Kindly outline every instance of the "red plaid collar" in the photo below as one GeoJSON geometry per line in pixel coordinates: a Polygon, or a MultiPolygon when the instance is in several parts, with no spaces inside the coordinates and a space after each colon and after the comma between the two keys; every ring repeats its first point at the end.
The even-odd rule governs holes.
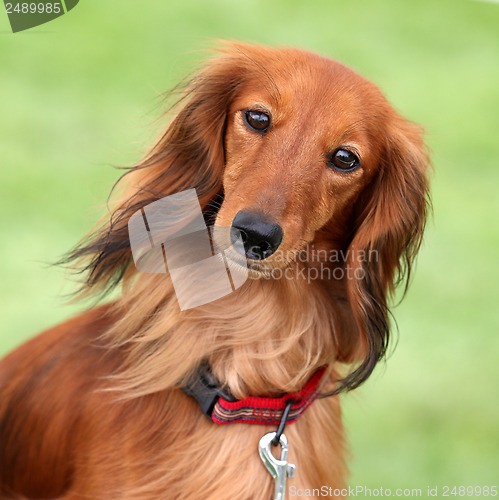
{"type": "Polygon", "coordinates": [[[288,403],[292,401],[287,420],[287,424],[295,422],[318,396],[322,379],[327,367],[323,366],[316,371],[301,391],[285,394],[278,398],[258,397],[250,396],[241,400],[237,400],[223,390],[211,374],[207,365],[203,363],[198,370],[198,372],[181,388],[186,394],[195,398],[199,404],[203,413],[215,423],[223,425],[234,423],[244,423],[265,425],[270,424],[279,424],[284,410],[288,403]]]}

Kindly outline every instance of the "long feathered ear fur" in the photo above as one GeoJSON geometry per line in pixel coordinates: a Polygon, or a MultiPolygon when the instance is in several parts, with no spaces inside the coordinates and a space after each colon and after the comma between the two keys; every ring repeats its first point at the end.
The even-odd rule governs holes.
{"type": "Polygon", "coordinates": [[[395,114],[388,123],[383,154],[378,175],[362,194],[358,205],[364,209],[357,216],[356,229],[349,251],[349,264],[354,271],[354,279],[349,280],[348,287],[349,300],[360,335],[361,349],[363,361],[360,366],[342,381],[342,388],[353,389],[367,379],[380,359],[385,355],[389,339],[389,311],[387,300],[398,284],[404,282],[406,291],[414,259],[419,249],[429,208],[429,189],[427,177],[428,157],[423,145],[421,128],[395,114]]]}
{"type": "Polygon", "coordinates": [[[84,263],[80,270],[86,277],[82,294],[108,291],[120,282],[131,262],[131,255],[128,231],[128,221],[131,215],[145,206],[165,196],[195,187],[205,217],[213,216],[223,197],[221,180],[224,163],[224,146],[223,141],[228,109],[239,87],[243,83],[245,58],[238,55],[236,51],[225,50],[225,54],[215,57],[193,78],[182,88],[183,95],[176,105],[180,110],[151,152],[142,162],[131,169],[123,177],[127,186],[126,193],[102,228],[93,233],[68,254],[63,263],[84,263]]]}

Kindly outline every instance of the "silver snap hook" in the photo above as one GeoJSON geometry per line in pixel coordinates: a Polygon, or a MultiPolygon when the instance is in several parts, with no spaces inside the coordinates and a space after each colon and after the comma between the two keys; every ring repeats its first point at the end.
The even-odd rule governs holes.
{"type": "Polygon", "coordinates": [[[275,480],[275,493],[274,500],[284,500],[286,491],[286,478],[288,477],[293,478],[295,471],[295,465],[287,463],[288,447],[288,442],[285,435],[281,434],[279,438],[279,443],[281,447],[281,455],[280,459],[276,459],[272,454],[270,449],[272,442],[276,436],[277,432],[272,432],[265,435],[260,439],[259,446],[259,454],[264,464],[272,476],[275,480]]]}

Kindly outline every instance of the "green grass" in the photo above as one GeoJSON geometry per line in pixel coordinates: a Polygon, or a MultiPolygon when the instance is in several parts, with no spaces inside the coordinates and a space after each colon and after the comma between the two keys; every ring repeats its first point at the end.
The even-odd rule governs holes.
{"type": "Polygon", "coordinates": [[[385,367],[380,367],[365,387],[344,398],[346,425],[353,449],[351,484],[385,488],[497,484],[499,465],[499,371],[497,357],[499,350],[498,266],[496,262],[499,239],[499,140],[499,4],[472,1],[364,2],[286,0],[233,2],[221,0],[199,1],[97,2],[83,0],[74,10],[49,24],[13,36],[4,13],[0,13],[0,79],[1,101],[0,130],[0,278],[0,353],[4,353],[30,336],[81,309],[81,305],[63,306],[60,294],[73,289],[59,269],[48,266],[75,243],[100,217],[110,187],[119,174],[111,165],[129,165],[138,160],[159,131],[155,121],[160,112],[158,95],[192,70],[214,38],[233,38],[270,44],[301,46],[337,58],[379,84],[393,103],[404,114],[425,126],[435,168],[433,183],[434,217],[429,226],[412,287],[404,302],[394,310],[399,329],[399,343],[385,367]]]}

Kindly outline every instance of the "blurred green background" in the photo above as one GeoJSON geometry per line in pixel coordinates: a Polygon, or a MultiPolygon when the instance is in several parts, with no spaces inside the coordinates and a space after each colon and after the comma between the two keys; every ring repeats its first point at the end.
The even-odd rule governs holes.
{"type": "Polygon", "coordinates": [[[130,165],[139,159],[161,130],[155,121],[161,112],[161,94],[194,68],[214,39],[229,38],[308,48],[340,60],[380,85],[390,100],[404,115],[425,126],[435,168],[433,183],[434,216],[429,225],[412,286],[404,302],[393,310],[399,328],[398,344],[389,359],[361,389],[344,397],[345,421],[352,448],[350,485],[390,488],[497,484],[499,467],[499,310],[498,303],[499,184],[499,4],[467,0],[402,2],[398,0],[373,2],[313,0],[177,1],[154,0],[138,2],[82,0],[74,10],[51,23],[13,35],[4,12],[0,13],[0,280],[0,355],[31,336],[81,309],[82,305],[64,306],[60,295],[74,289],[60,269],[50,266],[101,217],[110,186],[120,175],[111,165],[130,165]]]}

